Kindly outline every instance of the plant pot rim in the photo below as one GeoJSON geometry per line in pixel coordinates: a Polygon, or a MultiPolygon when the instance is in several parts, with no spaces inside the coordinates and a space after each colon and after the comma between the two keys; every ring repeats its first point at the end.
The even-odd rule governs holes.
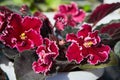
{"type": "Polygon", "coordinates": [[[80,71],[66,72],[60,72],[55,75],[49,77],[45,80],[95,80],[101,77],[104,72],[104,68],[100,68],[102,69],[97,69],[84,71],[80,71]]]}

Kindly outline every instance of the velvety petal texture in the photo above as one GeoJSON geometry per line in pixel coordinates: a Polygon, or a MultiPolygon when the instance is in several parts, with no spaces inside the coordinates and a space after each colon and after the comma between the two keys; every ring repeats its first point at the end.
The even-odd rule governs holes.
{"type": "Polygon", "coordinates": [[[5,29],[8,23],[9,19],[7,18],[11,17],[11,15],[13,12],[6,7],[2,6],[0,6],[0,33],[5,29]]]}
{"type": "Polygon", "coordinates": [[[85,16],[85,12],[82,10],[81,9],[79,10],[76,3],[73,2],[69,5],[64,5],[64,4],[59,6],[59,11],[54,17],[54,18],[56,22],[55,26],[56,26],[58,30],[64,30],[64,27],[67,25],[73,27],[75,27],[77,24],[78,23],[82,22],[84,20],[85,16]]]}
{"type": "Polygon", "coordinates": [[[64,30],[64,28],[67,24],[67,16],[63,14],[59,13],[57,13],[54,17],[55,21],[56,19],[55,25],[58,30],[64,30]]]}
{"type": "Polygon", "coordinates": [[[87,24],[84,24],[81,28],[83,29],[81,29],[77,32],[77,36],[80,37],[84,37],[88,36],[89,32],[93,31],[92,30],[91,26],[87,24]]]}
{"type": "Polygon", "coordinates": [[[37,49],[36,52],[39,58],[37,62],[36,60],[32,65],[33,70],[37,73],[44,73],[46,75],[50,70],[52,66],[53,62],[59,54],[58,50],[59,52],[59,50],[55,42],[53,41],[48,40],[50,39],[45,38],[44,41],[44,45],[40,45],[37,49]]]}
{"type": "Polygon", "coordinates": [[[105,62],[108,58],[110,51],[110,47],[106,45],[100,43],[101,41],[100,37],[98,35],[98,31],[93,31],[91,30],[91,26],[87,24],[84,24],[82,27],[82,29],[78,31],[77,35],[73,34],[74,33],[68,34],[67,33],[66,40],[66,41],[71,42],[71,44],[68,48],[66,54],[67,59],[71,62],[72,61],[76,61],[76,63],[79,63],[86,58],[88,60],[86,61],[93,65],[98,64],[100,62],[105,62]]]}
{"type": "Polygon", "coordinates": [[[40,34],[40,29],[42,25],[42,21],[36,17],[33,17],[25,16],[23,19],[20,15],[16,14],[12,14],[12,15],[6,28],[3,33],[5,34],[1,34],[1,41],[7,45],[8,46],[12,48],[17,48],[18,51],[21,52],[25,50],[27,50],[35,47],[36,45],[36,47],[42,44],[43,40],[42,41],[42,36],[40,34]]]}
{"type": "Polygon", "coordinates": [[[79,45],[80,44],[74,43],[72,43],[68,48],[66,55],[67,59],[70,61],[76,61],[76,63],[80,63],[83,59],[83,57],[80,49],[81,49],[79,45]]]}
{"type": "Polygon", "coordinates": [[[34,18],[27,16],[25,17],[24,18],[22,24],[22,25],[25,31],[26,29],[26,31],[29,30],[31,28],[36,31],[40,33],[40,28],[42,27],[42,23],[39,18],[35,17],[34,18]]]}
{"type": "Polygon", "coordinates": [[[88,57],[89,57],[88,61],[89,63],[95,65],[93,64],[98,64],[98,62],[105,62],[108,58],[108,54],[110,51],[110,47],[106,45],[107,46],[103,45],[101,45],[97,47],[93,47],[89,49],[89,53],[88,57]]]}
{"type": "Polygon", "coordinates": [[[32,66],[33,70],[37,73],[45,73],[45,76],[47,72],[50,71],[51,65],[52,67],[52,63],[51,61],[48,65],[43,63],[40,59],[37,61],[33,62],[32,66]]]}

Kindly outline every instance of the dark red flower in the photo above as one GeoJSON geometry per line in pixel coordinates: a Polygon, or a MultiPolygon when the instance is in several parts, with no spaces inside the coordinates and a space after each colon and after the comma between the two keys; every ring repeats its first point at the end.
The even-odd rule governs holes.
{"type": "Polygon", "coordinates": [[[13,12],[7,8],[3,6],[0,6],[0,33],[4,30],[7,25],[8,21],[8,19],[11,15],[13,12]]]}
{"type": "Polygon", "coordinates": [[[54,41],[50,41],[49,39],[45,38],[44,42],[45,44],[44,45],[40,45],[37,49],[36,52],[39,57],[38,61],[36,63],[36,61],[32,64],[33,68],[33,70],[37,73],[42,73],[47,74],[50,70],[50,69],[52,66],[53,62],[59,54],[57,45],[56,44],[54,41]]]}
{"type": "Polygon", "coordinates": [[[59,30],[63,30],[64,26],[69,25],[67,26],[72,26],[73,27],[77,25],[75,24],[82,22],[84,20],[85,16],[85,12],[84,11],[80,9],[80,11],[77,7],[77,4],[76,3],[72,3],[69,5],[60,5],[59,7],[59,11],[54,17],[54,18],[56,21],[55,25],[59,30]]]}
{"type": "Polygon", "coordinates": [[[74,42],[68,47],[68,48],[66,56],[70,62],[74,60],[77,62],[75,63],[79,63],[83,60],[83,56],[82,56],[80,48],[82,47],[78,46],[80,45],[74,42]]]}
{"type": "Polygon", "coordinates": [[[20,11],[22,14],[26,14],[30,11],[29,10],[28,6],[24,4],[24,5],[21,6],[20,11]]]}
{"type": "Polygon", "coordinates": [[[44,45],[45,43],[44,49],[42,45],[40,45],[36,51],[37,51],[37,53],[41,52],[43,50],[47,53],[49,53],[54,52],[55,54],[54,58],[55,58],[59,55],[58,48],[55,42],[53,41],[51,41],[47,38],[44,39],[44,45]]]}
{"type": "Polygon", "coordinates": [[[79,63],[85,58],[89,59],[87,61],[91,64],[97,64],[99,62],[104,62],[108,59],[108,55],[110,51],[110,47],[106,45],[100,44],[100,40],[101,41],[99,36],[98,35],[98,31],[92,31],[92,29],[90,25],[84,24],[86,25],[83,25],[81,30],[78,31],[77,35],[73,34],[67,34],[66,39],[68,42],[72,42],[72,43],[68,48],[66,56],[70,62],[71,61],[74,60],[78,63],[79,63]]]}
{"type": "Polygon", "coordinates": [[[56,20],[55,25],[56,26],[58,30],[64,30],[64,28],[67,24],[67,16],[63,14],[59,13],[55,15],[54,18],[56,20]]]}
{"type": "Polygon", "coordinates": [[[51,68],[53,63],[51,59],[50,61],[52,55],[54,54],[50,54],[42,53],[44,54],[40,57],[44,57],[43,58],[39,58],[38,61],[33,62],[32,66],[33,70],[37,73],[44,73],[45,75],[49,72],[47,71],[50,71],[50,67],[51,68]],[[44,58],[46,60],[45,62],[44,62],[44,58]],[[47,63],[45,63],[46,62],[47,60],[47,63]]]}
{"type": "Polygon", "coordinates": [[[16,47],[18,51],[22,52],[21,51],[33,48],[35,46],[41,45],[42,43],[42,38],[40,34],[40,29],[42,25],[42,22],[36,17],[30,17],[26,16],[23,18],[21,18],[21,16],[17,14],[13,14],[11,17],[11,18],[8,25],[7,26],[6,30],[2,33],[4,34],[1,34],[1,41],[3,42],[8,46],[12,48],[15,48],[16,47]]]}

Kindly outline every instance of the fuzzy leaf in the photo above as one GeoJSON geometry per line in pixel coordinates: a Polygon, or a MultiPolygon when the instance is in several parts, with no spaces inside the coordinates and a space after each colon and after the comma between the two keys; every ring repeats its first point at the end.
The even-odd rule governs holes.
{"type": "Polygon", "coordinates": [[[106,41],[104,39],[103,43],[105,43],[106,45],[106,43],[112,47],[113,48],[117,41],[118,42],[120,39],[120,35],[119,37],[120,33],[120,22],[118,23],[112,23],[101,27],[103,28],[100,29],[100,33],[105,34],[103,33],[107,34],[105,33],[110,34],[108,35],[112,38],[106,41]]]}
{"type": "MultiPolygon", "coordinates": [[[[3,53],[2,50],[2,48],[6,47],[1,43],[0,44],[0,53],[3,53]]],[[[2,54],[0,54],[0,55],[1,55],[2,54]]]]}
{"type": "Polygon", "coordinates": [[[109,33],[107,34],[111,35],[115,34],[118,29],[120,29],[120,22],[118,23],[114,23],[103,26],[102,27],[100,30],[101,33],[109,33]]]}
{"type": "Polygon", "coordinates": [[[110,66],[117,66],[118,64],[118,60],[115,54],[111,51],[110,56],[110,58],[108,62],[99,64],[97,65],[93,65],[87,64],[79,65],[78,67],[81,69],[93,69],[102,68],[110,66]]]}
{"type": "Polygon", "coordinates": [[[108,35],[110,34],[105,33],[103,34],[98,35],[100,36],[101,40],[111,40],[112,38],[108,35]]]}
{"type": "Polygon", "coordinates": [[[14,66],[15,70],[15,75],[16,73],[17,80],[44,80],[44,75],[40,74],[36,74],[32,69],[32,65],[33,61],[37,60],[36,59],[36,55],[34,51],[27,51],[20,53],[20,55],[15,58],[14,66]]]}
{"type": "Polygon", "coordinates": [[[115,46],[114,49],[115,54],[119,56],[120,59],[120,41],[118,41],[115,46]]]}
{"type": "Polygon", "coordinates": [[[18,56],[18,51],[16,49],[12,49],[8,47],[4,47],[3,49],[2,47],[2,51],[4,55],[11,59],[14,59],[17,54],[18,56]]]}
{"type": "Polygon", "coordinates": [[[65,39],[66,35],[66,34],[71,33],[75,33],[80,29],[76,28],[75,28],[68,26],[69,27],[65,27],[64,31],[61,32],[62,35],[65,39]]]}
{"type": "Polygon", "coordinates": [[[102,4],[95,9],[90,16],[88,20],[89,23],[94,23],[95,24],[103,18],[112,12],[119,8],[120,8],[120,3],[113,3],[111,4],[102,4]]]}

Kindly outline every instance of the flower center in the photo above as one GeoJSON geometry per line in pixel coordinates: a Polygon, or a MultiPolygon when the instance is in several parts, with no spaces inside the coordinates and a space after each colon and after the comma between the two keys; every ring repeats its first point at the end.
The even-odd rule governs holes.
{"type": "Polygon", "coordinates": [[[87,48],[92,46],[93,44],[93,42],[91,41],[87,41],[89,42],[85,42],[83,45],[87,48]]]}
{"type": "Polygon", "coordinates": [[[20,37],[23,41],[24,39],[25,41],[26,37],[25,33],[21,33],[20,37]]]}

